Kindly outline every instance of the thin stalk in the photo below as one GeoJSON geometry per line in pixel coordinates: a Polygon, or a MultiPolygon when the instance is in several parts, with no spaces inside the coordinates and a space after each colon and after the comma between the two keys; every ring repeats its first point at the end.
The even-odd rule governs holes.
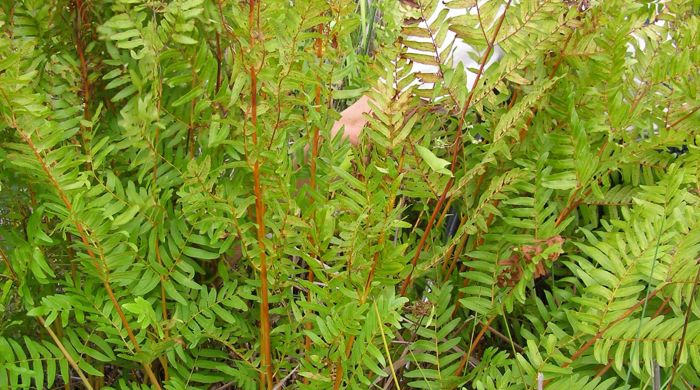
{"type": "Polygon", "coordinates": [[[447,193],[452,185],[453,181],[451,178],[438,201],[429,219],[425,230],[420,240],[414,256],[413,257],[411,263],[411,270],[406,278],[403,282],[400,292],[400,296],[405,296],[408,288],[412,280],[412,276],[423,248],[433,226],[438,213],[447,196],[447,193]]]}
{"type": "Polygon", "coordinates": [[[656,310],[652,316],[652,318],[655,318],[662,314],[662,313],[670,301],[670,300],[672,297],[673,296],[669,296],[664,299],[664,300],[657,310],[656,310]]]}
{"type": "MultiPolygon", "coordinates": [[[[192,99],[190,110],[190,115],[188,127],[188,154],[190,159],[194,159],[195,145],[195,125],[194,121],[195,117],[196,99],[192,99]]],[[[194,89],[196,85],[196,76],[194,64],[193,63],[191,70],[191,78],[192,76],[191,88],[194,89]]]]}
{"type": "Polygon", "coordinates": [[[380,333],[382,338],[383,344],[388,362],[389,362],[391,373],[396,387],[400,390],[401,388],[399,384],[391,357],[383,328],[383,322],[380,315],[377,305],[375,300],[374,305],[373,303],[375,313],[377,317],[379,324],[380,333]]]}
{"type": "Polygon", "coordinates": [[[0,256],[8,269],[11,275],[11,279],[16,281],[18,279],[17,275],[12,266],[9,260],[9,259],[0,246],[0,256]]]}
{"type": "Polygon", "coordinates": [[[38,321],[44,328],[48,332],[50,336],[65,358],[78,375],[86,389],[93,390],[93,388],[88,379],[84,374],[77,363],[73,358],[68,352],[61,341],[50,327],[46,325],[45,320],[40,316],[36,316],[38,321]]]}
{"type": "Polygon", "coordinates": [[[453,201],[454,203],[454,198],[450,198],[445,205],[440,216],[437,220],[436,225],[440,226],[444,226],[443,223],[451,208],[453,201]]]}
{"type": "MultiPolygon", "coordinates": [[[[80,287],[80,280],[77,273],[77,263],[73,260],[76,259],[76,255],[75,251],[72,246],[68,246],[67,250],[69,256],[71,260],[71,278],[73,281],[75,287],[80,287]]],[[[68,243],[73,241],[72,235],[69,231],[66,235],[68,243]]]]}
{"type": "MultiPolygon", "coordinates": [[[[513,357],[517,356],[516,349],[516,344],[513,340],[505,313],[504,312],[503,320],[503,324],[508,334],[507,338],[507,342],[510,344],[513,355],[513,357]]],[[[517,369],[523,383],[526,383],[525,377],[523,373],[523,370],[519,361],[515,359],[517,369]]],[[[538,390],[542,388],[542,376],[541,372],[538,376],[538,383],[539,387],[538,390]]],[[[494,331],[496,330],[489,326],[489,330],[494,331]]],[[[519,353],[523,351],[520,347],[519,353]]],[[[493,334],[499,334],[499,332],[495,331],[497,332],[493,334]]]]}
{"type": "Polygon", "coordinates": [[[508,343],[509,343],[514,350],[514,355],[516,351],[520,353],[524,351],[523,347],[513,341],[512,336],[507,324],[508,324],[504,316],[504,325],[508,332],[508,337],[494,328],[488,325],[488,331],[495,336],[508,343]]]}
{"type": "MultiPolygon", "coordinates": [[[[575,30],[572,30],[568,35],[559,53],[557,61],[554,65],[548,76],[549,80],[553,79],[553,78],[562,62],[564,57],[564,53],[572,37],[575,30]]],[[[520,141],[524,140],[528,130],[533,121],[537,111],[536,108],[532,107],[531,114],[526,121],[525,126],[521,129],[519,133],[519,137],[520,141]]]]}
{"type": "MultiPolygon", "coordinates": [[[[697,291],[698,284],[700,281],[700,266],[699,266],[697,271],[692,290],[690,297],[690,301],[687,306],[685,316],[684,323],[680,340],[680,344],[679,349],[674,358],[672,372],[670,380],[668,384],[668,389],[671,389],[676,377],[678,367],[680,363],[680,358],[685,344],[685,340],[690,317],[692,305],[697,291]]],[[[699,258],[696,262],[696,265],[700,265],[700,260],[699,258]]]]}
{"type": "MultiPolygon", "coordinates": [[[[451,252],[448,251],[445,261],[444,266],[449,262],[450,258],[452,258],[449,268],[446,269],[444,273],[443,283],[446,283],[450,278],[456,266],[456,264],[467,243],[469,236],[468,234],[464,234],[461,239],[459,244],[456,249],[451,252]]],[[[464,224],[468,218],[466,214],[460,222],[460,224],[457,230],[459,230],[464,224]]]]}
{"type": "Polygon", "coordinates": [[[670,126],[667,127],[672,128],[676,126],[690,117],[696,112],[700,109],[700,105],[695,107],[688,112],[683,116],[669,125],[670,126]]]}
{"type": "Polygon", "coordinates": [[[598,371],[594,377],[595,380],[595,378],[599,378],[601,377],[611,368],[614,361],[613,359],[610,359],[607,364],[598,371]]]}
{"type": "MultiPolygon", "coordinates": [[[[221,46],[221,42],[220,33],[217,31],[215,36],[216,50],[217,68],[216,81],[215,96],[219,91],[221,86],[222,76],[222,70],[223,54],[221,46]]],[[[220,2],[219,5],[220,7],[220,2]]]]}
{"type": "MultiPolygon", "coordinates": [[[[427,385],[428,383],[428,388],[432,390],[432,388],[428,379],[427,378],[423,369],[415,356],[415,355],[407,346],[406,350],[410,353],[417,368],[418,368],[422,378],[427,385]]],[[[384,389],[387,389],[387,386],[385,386],[384,389]]]]}
{"type": "MultiPolygon", "coordinates": [[[[152,147],[150,148],[153,154],[153,159],[154,165],[152,171],[152,190],[154,202],[158,204],[157,177],[158,179],[159,160],[157,150],[160,134],[160,130],[158,126],[155,126],[155,133],[152,147]]],[[[167,294],[165,288],[166,277],[160,273],[161,306],[163,320],[166,325],[169,321],[169,317],[167,307],[167,294]]],[[[159,238],[156,233],[155,242],[155,255],[159,265],[162,267],[164,266],[161,258],[159,244],[159,238]]],[[[169,372],[168,361],[166,357],[161,357],[160,361],[163,368],[164,378],[167,382],[169,378],[169,372]]],[[[170,336],[169,327],[165,327],[164,332],[165,338],[169,340],[170,336]]],[[[161,98],[159,92],[158,97],[158,110],[160,111],[161,98]]],[[[159,91],[162,91],[162,78],[159,84],[159,91]]],[[[153,228],[156,229],[156,224],[153,224],[153,228]]]]}
{"type": "MultiPolygon", "coordinates": [[[[650,290],[654,272],[658,257],[658,252],[663,231],[666,219],[666,207],[664,207],[664,214],[660,226],[658,233],[656,245],[651,267],[647,280],[646,295],[648,297],[650,290]]],[[[636,333],[636,338],[639,339],[643,322],[647,307],[648,303],[648,298],[644,302],[641,315],[639,324],[636,333]]],[[[625,384],[627,384],[631,376],[632,365],[629,365],[625,381],[625,384]]],[[[637,343],[633,343],[631,350],[632,355],[637,353],[637,343]]]]}
{"type": "MultiPolygon", "coordinates": [[[[402,352],[400,356],[396,359],[397,363],[396,365],[398,368],[397,372],[401,372],[401,371],[405,366],[405,358],[410,351],[415,361],[415,357],[410,350],[411,345],[416,341],[418,331],[422,322],[426,315],[422,315],[415,324],[408,339],[402,352]]],[[[390,380],[388,379],[385,384],[385,388],[391,384],[390,380]]],[[[382,377],[376,379],[374,383],[377,383],[382,377]]],[[[385,367],[385,373],[387,370],[385,367]]]]}
{"type": "Polygon", "coordinates": [[[495,315],[488,319],[488,321],[484,324],[483,324],[481,329],[470,345],[470,347],[466,354],[465,353],[459,363],[458,368],[456,372],[459,375],[461,375],[466,366],[467,363],[476,347],[483,337],[493,321],[498,316],[495,315]]]}

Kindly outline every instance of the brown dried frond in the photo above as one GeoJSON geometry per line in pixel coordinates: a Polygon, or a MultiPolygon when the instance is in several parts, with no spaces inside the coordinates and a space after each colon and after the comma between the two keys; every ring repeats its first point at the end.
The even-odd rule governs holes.
{"type": "MultiPolygon", "coordinates": [[[[497,282],[500,287],[508,286],[512,287],[519,282],[523,274],[523,264],[531,264],[534,258],[542,254],[546,248],[557,245],[563,244],[564,240],[561,236],[557,235],[543,240],[538,240],[532,245],[524,245],[519,248],[507,259],[499,261],[498,265],[504,267],[501,272],[497,277],[497,282]]],[[[535,279],[549,275],[547,270],[545,260],[541,260],[535,265],[534,276],[535,279]]],[[[556,261],[560,255],[560,251],[550,253],[547,259],[551,261],[556,261]]]]}
{"type": "Polygon", "coordinates": [[[419,317],[429,315],[433,306],[432,302],[426,301],[415,301],[404,308],[405,312],[413,315],[419,317]]]}

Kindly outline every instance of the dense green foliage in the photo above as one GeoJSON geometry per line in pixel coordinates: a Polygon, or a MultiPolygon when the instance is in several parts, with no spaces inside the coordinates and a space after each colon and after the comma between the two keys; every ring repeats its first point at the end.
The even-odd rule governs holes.
{"type": "Polygon", "coordinates": [[[443,11],[432,24],[419,23],[433,13],[438,1],[372,2],[345,0],[172,0],[1,0],[0,13],[0,388],[274,388],[327,388],[518,389],[694,388],[700,385],[700,306],[696,297],[700,266],[700,155],[698,151],[700,6],[697,1],[582,0],[448,1],[447,8],[469,10],[457,15],[443,11]],[[359,148],[329,134],[337,111],[368,90],[376,106],[359,148]],[[445,41],[450,30],[475,48],[470,80],[461,66],[453,69],[445,41]],[[411,73],[416,62],[433,67],[434,72],[411,73]],[[486,68],[498,46],[506,55],[486,68]]]}

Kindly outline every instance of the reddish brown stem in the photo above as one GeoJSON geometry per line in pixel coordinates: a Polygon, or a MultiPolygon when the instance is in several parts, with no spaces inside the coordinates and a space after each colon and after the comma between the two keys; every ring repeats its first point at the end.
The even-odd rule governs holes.
{"type": "Polygon", "coordinates": [[[690,111],[680,118],[669,125],[669,128],[672,128],[690,117],[696,112],[700,109],[700,105],[699,105],[690,110],[690,111]]]}
{"type": "Polygon", "coordinates": [[[598,371],[594,377],[595,378],[593,379],[602,377],[611,367],[613,363],[613,362],[612,358],[607,364],[598,371]]]}
{"type": "Polygon", "coordinates": [[[12,266],[8,258],[0,246],[0,256],[8,269],[11,275],[11,279],[16,281],[18,279],[17,275],[12,266]]]}
{"type": "Polygon", "coordinates": [[[652,316],[652,318],[655,318],[659,316],[664,310],[670,301],[670,299],[673,297],[669,296],[664,299],[664,300],[657,310],[656,310],[652,316]]]}
{"type": "Polygon", "coordinates": [[[566,368],[579,358],[598,340],[610,329],[615,325],[625,319],[630,315],[638,308],[646,302],[658,294],[664,286],[664,284],[653,291],[647,296],[633,305],[619,317],[598,332],[590,339],[585,343],[571,356],[570,360],[562,365],[563,368],[566,368]]]}
{"type": "Polygon", "coordinates": [[[216,84],[216,88],[215,90],[217,94],[221,88],[222,69],[223,55],[221,47],[220,36],[219,32],[217,30],[216,35],[216,51],[217,65],[216,84]]]}
{"type": "Polygon", "coordinates": [[[447,282],[453,273],[459,258],[465,247],[467,243],[469,236],[468,234],[464,234],[459,245],[452,255],[452,261],[449,268],[446,273],[443,282],[447,282]]]}
{"type": "MultiPolygon", "coordinates": [[[[259,156],[256,156],[253,166],[255,205],[255,213],[257,228],[257,239],[260,252],[260,277],[261,283],[260,294],[261,298],[260,319],[261,352],[263,371],[261,385],[269,390],[273,389],[273,372],[271,352],[269,309],[269,290],[267,274],[268,269],[265,246],[265,225],[264,220],[265,208],[260,180],[260,165],[259,156]]],[[[251,118],[253,147],[257,147],[258,143],[257,114],[257,77],[255,64],[250,64],[251,92],[251,118]]],[[[251,45],[255,45],[254,19],[256,4],[256,0],[249,0],[249,24],[251,45]]]]}
{"type": "Polygon", "coordinates": [[[451,168],[454,174],[458,153],[462,146],[462,130],[468,109],[470,108],[477,86],[482,76],[489,57],[494,47],[495,41],[501,28],[507,12],[512,0],[508,0],[508,1],[503,12],[499,18],[493,34],[485,52],[484,53],[475,79],[472,85],[471,90],[461,112],[457,130],[457,135],[453,149],[451,168]]]}
{"type": "Polygon", "coordinates": [[[437,226],[443,226],[443,222],[447,215],[454,201],[454,198],[449,198],[442,211],[439,218],[438,217],[437,222],[436,221],[437,226]]]}
{"type": "Polygon", "coordinates": [[[486,332],[490,327],[491,324],[496,317],[495,315],[488,319],[488,320],[482,327],[480,331],[472,342],[468,351],[462,358],[460,361],[458,368],[456,372],[460,375],[463,371],[471,355],[486,332]]]}
{"type": "Polygon", "coordinates": [[[273,377],[270,334],[269,309],[267,269],[268,268],[264,243],[265,233],[264,217],[265,207],[262,198],[262,192],[260,182],[260,166],[258,161],[256,161],[253,168],[255,201],[258,245],[260,253],[261,303],[260,319],[261,347],[261,354],[263,358],[263,366],[266,376],[266,381],[268,389],[272,389],[273,385],[273,377]]]}
{"type": "MultiPolygon", "coordinates": [[[[87,59],[85,53],[85,43],[83,37],[83,33],[84,25],[89,23],[86,12],[85,5],[82,0],[75,0],[73,5],[75,9],[75,41],[76,51],[79,57],[80,69],[81,88],[83,100],[83,119],[87,121],[91,119],[89,110],[90,102],[90,93],[89,70],[87,59]]],[[[81,123],[80,126],[80,134],[82,141],[82,146],[85,151],[88,146],[85,134],[86,127],[81,123]]]]}
{"type": "Polygon", "coordinates": [[[75,0],[74,5],[76,9],[76,49],[80,62],[80,68],[82,87],[84,110],[84,115],[88,116],[88,108],[90,97],[89,78],[89,73],[88,66],[85,54],[85,47],[82,34],[83,30],[83,24],[88,22],[85,12],[85,8],[82,0],[75,0]]]}
{"type": "MultiPolygon", "coordinates": [[[[483,55],[480,66],[468,97],[462,109],[453,148],[451,166],[452,173],[456,172],[457,158],[462,145],[462,138],[463,134],[462,130],[468,109],[469,109],[477,86],[483,73],[490,54],[493,49],[494,44],[512,0],[508,0],[504,10],[495,27],[493,35],[486,50],[483,55]]],[[[411,270],[403,282],[400,293],[404,297],[411,282],[412,276],[423,248],[435,222],[436,218],[440,211],[449,191],[454,183],[454,179],[450,177],[437,203],[419,243],[411,262],[411,270]]]]}
{"type": "MultiPolygon", "coordinates": [[[[548,77],[551,81],[562,62],[563,61],[564,53],[570,41],[573,36],[573,30],[567,37],[560,51],[557,62],[554,65],[548,77]]],[[[529,115],[525,125],[519,132],[519,138],[521,142],[524,140],[528,130],[537,112],[537,109],[533,107],[531,110],[531,115],[529,115]]]]}
{"type": "Polygon", "coordinates": [[[400,296],[405,296],[407,290],[411,282],[412,275],[415,269],[419,257],[434,223],[436,217],[439,212],[443,202],[445,201],[448,191],[452,184],[453,180],[450,179],[446,188],[442,195],[439,199],[429,219],[425,230],[420,240],[414,256],[411,262],[411,270],[409,274],[403,282],[400,292],[400,296]]]}
{"type": "MultiPolygon", "coordinates": [[[[372,281],[375,273],[379,258],[380,253],[378,249],[374,255],[372,265],[365,283],[363,294],[361,295],[359,305],[363,305],[366,301],[370,291],[372,281]]],[[[342,375],[343,371],[342,366],[342,361],[338,360],[336,363],[336,379],[333,388],[337,390],[342,382],[342,375]]],[[[345,351],[345,357],[348,358],[354,344],[355,336],[351,335],[348,340],[345,351]]],[[[385,238],[384,232],[382,232],[377,245],[381,248],[385,238]]]]}
{"type": "MultiPolygon", "coordinates": [[[[336,365],[336,375],[334,383],[333,390],[339,390],[342,384],[343,374],[343,367],[340,361],[336,365]]],[[[355,335],[350,335],[348,342],[345,349],[345,356],[349,358],[355,339],[355,335]]]]}
{"type": "Polygon", "coordinates": [[[583,199],[577,197],[580,190],[578,187],[571,196],[566,206],[558,216],[555,222],[555,227],[558,227],[570,214],[574,210],[579,206],[583,199]]]}

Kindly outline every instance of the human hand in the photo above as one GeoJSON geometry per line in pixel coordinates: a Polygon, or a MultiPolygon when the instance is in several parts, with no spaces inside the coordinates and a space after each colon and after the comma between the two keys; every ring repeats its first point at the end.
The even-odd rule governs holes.
{"type": "Polygon", "coordinates": [[[334,124],[331,131],[332,136],[335,136],[339,131],[343,131],[343,137],[347,138],[353,145],[357,145],[359,141],[359,136],[367,121],[364,114],[372,112],[369,103],[369,98],[363,95],[360,99],[341,112],[341,118],[337,121],[334,124]]]}

